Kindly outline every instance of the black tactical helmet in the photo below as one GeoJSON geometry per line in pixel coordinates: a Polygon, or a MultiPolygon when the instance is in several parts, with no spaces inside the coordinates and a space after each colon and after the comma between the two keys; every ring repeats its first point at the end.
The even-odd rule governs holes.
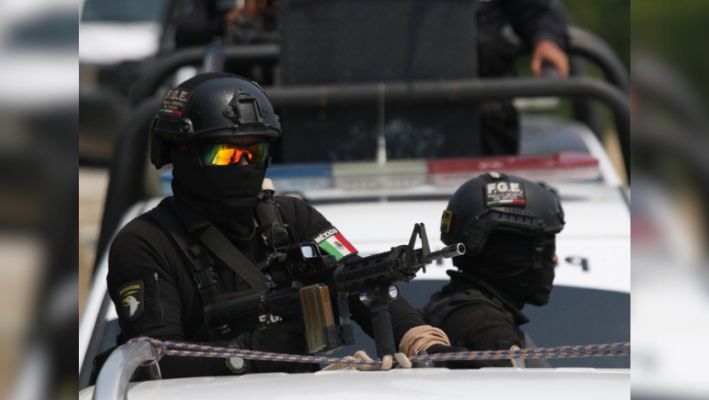
{"type": "Polygon", "coordinates": [[[559,233],[564,225],[564,214],[558,195],[545,184],[537,183],[515,176],[508,176],[502,173],[490,172],[467,181],[455,192],[442,216],[441,229],[441,240],[448,245],[460,242],[466,245],[466,256],[473,256],[481,251],[487,240],[493,232],[502,230],[534,238],[539,238],[540,242],[539,253],[543,244],[543,238],[559,233]]]}
{"type": "Polygon", "coordinates": [[[195,76],[171,90],[165,95],[161,108],[154,118],[150,131],[151,137],[151,162],[158,168],[171,162],[169,155],[171,147],[176,144],[186,144],[194,140],[211,138],[252,135],[260,136],[269,141],[275,140],[280,136],[281,130],[279,119],[264,91],[258,84],[236,75],[223,73],[209,73],[195,76]]]}

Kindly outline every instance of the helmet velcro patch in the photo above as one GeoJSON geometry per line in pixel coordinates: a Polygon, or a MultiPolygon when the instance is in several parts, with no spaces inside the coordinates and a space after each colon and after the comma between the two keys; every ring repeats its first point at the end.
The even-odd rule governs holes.
{"type": "Polygon", "coordinates": [[[176,88],[168,91],[163,100],[160,110],[161,113],[166,113],[175,116],[182,116],[187,103],[192,94],[192,91],[181,88],[176,88]]]}
{"type": "Polygon", "coordinates": [[[442,233],[449,233],[451,225],[453,213],[449,210],[445,210],[442,215],[441,222],[441,226],[440,228],[442,233]]]}
{"type": "Polygon", "coordinates": [[[485,205],[488,207],[516,205],[517,206],[524,206],[526,203],[525,191],[522,183],[505,181],[497,181],[493,182],[490,182],[485,185],[485,205]]]}

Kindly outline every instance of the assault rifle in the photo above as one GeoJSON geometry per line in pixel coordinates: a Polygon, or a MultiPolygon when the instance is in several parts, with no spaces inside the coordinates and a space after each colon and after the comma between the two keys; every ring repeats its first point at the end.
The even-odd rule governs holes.
{"type": "Polygon", "coordinates": [[[205,317],[212,330],[224,336],[235,336],[275,322],[304,319],[309,353],[331,351],[354,342],[350,320],[349,299],[355,294],[371,311],[373,332],[378,356],[396,353],[388,305],[398,297],[398,290],[394,282],[407,282],[414,278],[417,272],[438,258],[447,258],[464,254],[465,246],[461,243],[445,247],[438,251],[431,252],[424,225],[415,223],[409,244],[392,247],[390,251],[372,255],[345,263],[337,263],[332,255],[324,254],[316,244],[311,242],[299,244],[274,253],[259,265],[269,280],[269,289],[263,292],[247,294],[217,302],[205,307],[205,317]],[[418,236],[421,240],[421,249],[414,248],[418,236]]]}

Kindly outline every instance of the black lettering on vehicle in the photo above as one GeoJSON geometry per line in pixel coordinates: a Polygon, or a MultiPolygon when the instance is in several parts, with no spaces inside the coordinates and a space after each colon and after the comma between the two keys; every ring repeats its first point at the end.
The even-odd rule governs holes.
{"type": "Polygon", "coordinates": [[[568,256],[564,258],[564,260],[568,265],[579,267],[581,268],[583,272],[589,272],[590,268],[588,259],[587,257],[575,256],[568,256]]]}

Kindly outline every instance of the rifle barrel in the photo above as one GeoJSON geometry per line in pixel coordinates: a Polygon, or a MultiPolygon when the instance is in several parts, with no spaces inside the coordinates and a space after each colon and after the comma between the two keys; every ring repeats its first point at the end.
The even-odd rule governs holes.
{"type": "Polygon", "coordinates": [[[428,258],[429,260],[433,260],[439,257],[445,258],[449,258],[465,254],[466,249],[464,243],[458,243],[453,245],[447,246],[437,251],[429,253],[428,258]]]}

